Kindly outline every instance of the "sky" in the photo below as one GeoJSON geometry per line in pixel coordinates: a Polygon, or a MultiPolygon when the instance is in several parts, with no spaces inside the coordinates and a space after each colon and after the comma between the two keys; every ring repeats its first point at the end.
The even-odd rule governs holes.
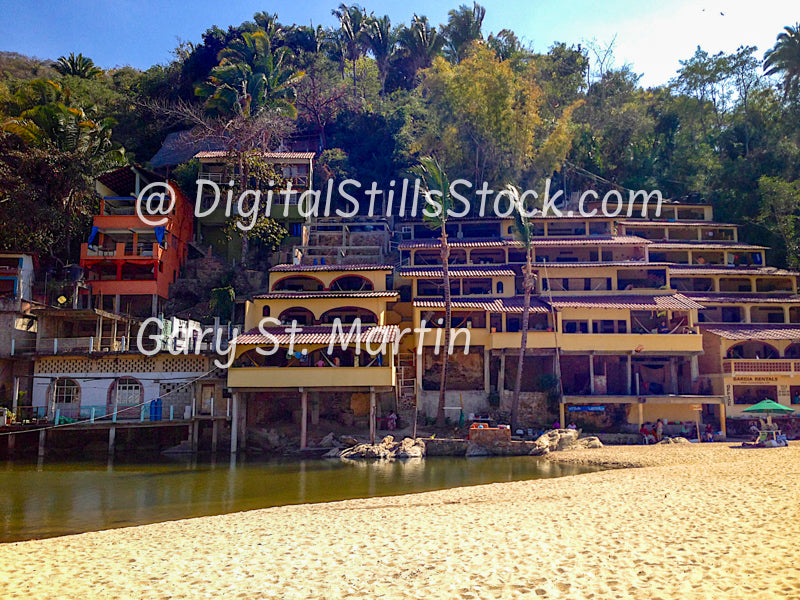
{"type": "MultiPolygon", "coordinates": [[[[731,52],[741,45],[756,45],[759,57],[772,46],[783,27],[800,21],[799,0],[635,0],[482,0],[487,12],[484,27],[485,35],[508,27],[536,51],[546,51],[554,41],[604,47],[614,40],[614,66],[631,65],[645,86],[664,84],[673,78],[681,60],[689,59],[698,45],[710,53],[731,52]]],[[[331,12],[339,1],[313,2],[298,0],[193,0],[62,0],[0,0],[0,50],[53,59],[71,52],[82,53],[103,68],[128,65],[142,69],[169,62],[179,41],[199,42],[203,32],[213,24],[223,28],[251,19],[256,11],[276,12],[283,23],[335,25],[331,12]]],[[[434,2],[423,0],[363,0],[360,4],[377,15],[389,14],[393,23],[409,22],[413,14],[427,15],[434,24],[446,22],[448,10],[468,1],[434,2]]]]}

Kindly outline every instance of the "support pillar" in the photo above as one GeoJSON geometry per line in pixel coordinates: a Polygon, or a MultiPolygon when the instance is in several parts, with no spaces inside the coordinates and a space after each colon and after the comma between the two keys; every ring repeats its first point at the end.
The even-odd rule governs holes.
{"type": "Polygon", "coordinates": [[[643,410],[643,403],[639,402],[637,405],[638,411],[638,422],[640,431],[644,423],[643,410]]]}
{"type": "Polygon", "coordinates": [[[155,294],[152,295],[151,312],[151,316],[157,316],[158,314],[158,296],[155,294]]]}
{"type": "Polygon", "coordinates": [[[8,447],[8,451],[10,452],[14,450],[15,446],[15,441],[16,435],[12,433],[8,437],[8,443],[7,441],[8,447]]]}
{"type": "Polygon", "coordinates": [[[213,417],[212,422],[212,436],[211,449],[212,453],[216,454],[218,447],[218,438],[219,420],[213,417]]]}
{"type": "Polygon", "coordinates": [[[376,393],[374,387],[370,387],[370,443],[375,445],[376,429],[376,393]]]}
{"type": "Polygon", "coordinates": [[[559,422],[562,428],[566,428],[566,416],[565,403],[560,401],[559,406],[559,416],[560,420],[559,422]]]}
{"type": "Polygon", "coordinates": [[[17,415],[18,408],[19,390],[19,377],[15,376],[13,380],[12,413],[14,413],[15,418],[18,422],[17,415]]]}
{"type": "Polygon", "coordinates": [[[38,453],[38,457],[44,457],[45,453],[46,439],[47,432],[44,428],[40,430],[39,435],[38,453]]]}
{"type": "Polygon", "coordinates": [[[115,450],[116,427],[109,427],[108,450],[108,456],[114,456],[115,450]]]}
{"type": "Polygon", "coordinates": [[[719,405],[720,411],[720,427],[723,437],[727,438],[726,415],[726,406],[724,402],[719,405]]]}
{"type": "Polygon", "coordinates": [[[307,446],[307,429],[308,407],[308,392],[301,388],[300,387],[301,397],[301,410],[300,449],[305,449],[307,446]]]}
{"type": "Polygon", "coordinates": [[[630,354],[626,354],[626,391],[627,395],[632,395],[632,359],[630,354]]]}
{"type": "Polygon", "coordinates": [[[197,453],[199,448],[199,434],[200,422],[196,419],[192,420],[192,425],[191,448],[193,453],[197,453]]]}
{"type": "Polygon", "coordinates": [[[590,395],[594,396],[595,392],[595,387],[594,364],[594,355],[589,353],[589,363],[590,395]]]}
{"type": "Polygon", "coordinates": [[[487,395],[491,392],[490,381],[491,381],[490,372],[490,361],[491,363],[490,351],[488,348],[484,348],[484,391],[487,395]]]}
{"type": "Polygon", "coordinates": [[[231,443],[230,450],[231,454],[236,454],[238,451],[238,440],[239,402],[239,393],[233,392],[231,400],[232,407],[231,426],[231,443]]]}
{"type": "Polygon", "coordinates": [[[500,398],[500,402],[502,403],[503,392],[505,389],[505,360],[506,358],[505,349],[502,348],[500,358],[500,366],[498,376],[498,393],[500,398]]]}
{"type": "Polygon", "coordinates": [[[673,357],[669,358],[670,380],[670,393],[674,394],[678,394],[678,385],[677,364],[677,360],[673,357]]]}
{"type": "Polygon", "coordinates": [[[311,423],[314,427],[319,424],[320,400],[320,393],[315,391],[312,395],[310,409],[311,407],[311,423]]]}
{"type": "Polygon", "coordinates": [[[699,379],[699,359],[697,355],[692,355],[690,358],[690,372],[691,380],[693,384],[699,379]]]}

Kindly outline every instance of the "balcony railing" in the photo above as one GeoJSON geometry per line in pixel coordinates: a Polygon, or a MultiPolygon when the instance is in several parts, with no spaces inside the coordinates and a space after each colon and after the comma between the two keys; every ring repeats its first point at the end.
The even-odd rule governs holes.
{"type": "Polygon", "coordinates": [[[93,336],[91,337],[59,338],[41,338],[37,341],[36,348],[37,353],[44,354],[60,354],[72,352],[120,352],[129,350],[130,340],[124,336],[116,338],[108,336],[93,336]]]}
{"type": "MultiPolygon", "coordinates": [[[[201,172],[198,177],[200,179],[205,179],[213,182],[219,185],[227,185],[232,179],[237,179],[228,174],[217,172],[201,172]]],[[[307,175],[297,175],[290,177],[285,177],[283,178],[292,182],[293,187],[307,187],[309,180],[307,175]]],[[[255,180],[251,181],[251,185],[255,186],[255,180]]]]}
{"type": "Polygon", "coordinates": [[[116,258],[121,259],[135,257],[160,259],[165,249],[165,248],[156,242],[152,243],[140,243],[134,244],[133,241],[116,243],[113,248],[95,246],[84,243],[82,246],[82,257],[99,257],[116,258]]]}
{"type": "Polygon", "coordinates": [[[763,373],[761,374],[776,373],[800,377],[800,360],[796,359],[723,359],[723,372],[732,375],[741,374],[763,373]]]}

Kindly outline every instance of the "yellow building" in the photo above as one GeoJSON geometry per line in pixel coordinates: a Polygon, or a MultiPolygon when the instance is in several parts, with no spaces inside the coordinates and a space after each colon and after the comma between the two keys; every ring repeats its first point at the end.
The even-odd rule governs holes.
{"type": "Polygon", "coordinates": [[[307,445],[308,425],[317,426],[320,419],[331,418],[352,425],[360,420],[369,423],[374,434],[379,411],[393,409],[396,396],[397,370],[392,347],[398,337],[397,317],[390,308],[400,295],[387,287],[387,278],[392,274],[392,265],[279,265],[270,271],[269,292],[254,297],[246,306],[245,333],[236,339],[235,361],[228,372],[228,386],[233,390],[234,406],[233,451],[243,445],[247,424],[265,423],[282,414],[290,414],[300,423],[302,448],[307,445]]]}

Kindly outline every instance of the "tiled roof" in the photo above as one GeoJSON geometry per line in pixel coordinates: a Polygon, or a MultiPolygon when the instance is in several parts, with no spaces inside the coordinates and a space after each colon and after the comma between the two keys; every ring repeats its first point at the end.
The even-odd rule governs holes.
{"type": "MultiPolygon", "coordinates": [[[[316,156],[314,152],[263,152],[259,155],[265,158],[280,160],[281,159],[312,159],[316,156]]],[[[223,158],[228,156],[228,152],[221,150],[210,150],[206,151],[201,151],[195,154],[193,158],[223,158]]]]}
{"type": "Polygon", "coordinates": [[[716,335],[725,339],[734,340],[800,340],[800,325],[794,324],[730,324],[718,325],[701,325],[701,331],[716,335]]]}
{"type": "Polygon", "coordinates": [[[704,304],[709,303],[747,303],[758,304],[781,303],[800,304],[800,295],[796,295],[789,293],[784,294],[772,293],[728,293],[722,292],[718,293],[706,292],[686,292],[686,295],[696,301],[704,304]]]}
{"type": "Polygon", "coordinates": [[[394,270],[393,265],[383,264],[343,264],[307,265],[279,264],[270,269],[271,272],[316,272],[357,271],[394,270]]]}
{"type": "MultiPolygon", "coordinates": [[[[610,236],[603,236],[538,237],[532,240],[532,245],[536,247],[546,247],[563,246],[567,247],[584,246],[610,246],[614,245],[629,246],[635,246],[650,245],[650,241],[637,236],[610,236]]],[[[457,248],[480,248],[507,247],[520,248],[524,245],[519,241],[510,239],[486,238],[453,239],[449,239],[449,246],[457,248]]],[[[441,240],[437,239],[412,240],[403,242],[398,246],[402,250],[406,250],[422,248],[441,248],[441,240]]]]}
{"type": "MultiPolygon", "coordinates": [[[[262,330],[273,337],[269,337],[257,328],[251,330],[237,337],[234,343],[244,345],[271,344],[277,343],[281,345],[290,343],[292,336],[287,331],[288,327],[269,327],[262,330]]],[[[399,333],[398,326],[390,326],[372,326],[362,327],[360,336],[354,336],[352,343],[358,342],[363,343],[370,341],[374,347],[382,342],[393,343],[399,333]]],[[[294,344],[329,344],[332,336],[332,326],[310,326],[308,327],[298,327],[298,331],[294,336],[294,344]]],[[[345,338],[349,335],[350,327],[343,323],[342,328],[345,338]]],[[[333,341],[341,344],[342,338],[338,331],[333,341]]]]}
{"type": "Polygon", "coordinates": [[[700,220],[668,220],[632,219],[617,222],[620,224],[628,226],[657,227],[673,227],[692,226],[715,227],[739,227],[739,225],[728,223],[700,220]]]}
{"type": "MultiPolygon", "coordinates": [[[[463,266],[450,266],[448,270],[451,277],[480,277],[503,276],[515,276],[515,271],[507,265],[485,265],[463,266]]],[[[411,267],[399,269],[399,274],[401,277],[434,278],[443,278],[443,269],[440,267],[411,267]]]]}
{"type": "Polygon", "coordinates": [[[663,262],[646,262],[643,260],[632,260],[630,261],[605,261],[601,262],[595,261],[571,262],[549,262],[545,263],[539,262],[533,264],[534,269],[548,268],[548,270],[562,268],[587,268],[610,267],[652,268],[666,267],[672,264],[663,262]]]}
{"type": "MultiPolygon", "coordinates": [[[[523,313],[523,297],[517,296],[515,297],[507,297],[480,299],[481,298],[470,299],[458,298],[451,301],[452,310],[479,310],[503,313],[523,313]]],[[[442,309],[446,305],[443,298],[418,298],[413,301],[414,307],[419,308],[442,309]]],[[[532,297],[530,309],[531,313],[545,313],[549,312],[548,306],[538,298],[532,297]]]]}
{"type": "Polygon", "coordinates": [[[695,241],[658,241],[653,243],[648,247],[652,250],[686,249],[701,250],[765,250],[769,248],[765,246],[753,245],[740,242],[710,241],[699,242],[695,241]]]}
{"type": "Polygon", "coordinates": [[[728,266],[712,265],[703,266],[699,265],[680,265],[674,264],[670,266],[670,272],[674,275],[739,275],[744,277],[748,276],[759,275],[793,276],[800,275],[800,273],[779,269],[774,267],[736,266],[732,265],[728,266]]]}
{"type": "Polygon", "coordinates": [[[297,292],[288,292],[278,291],[254,296],[255,299],[264,299],[271,300],[284,299],[299,300],[319,298],[339,298],[343,299],[354,298],[391,298],[399,296],[399,292],[395,291],[319,291],[297,292]]]}
{"type": "Polygon", "coordinates": [[[705,307],[682,294],[672,294],[670,295],[626,295],[594,296],[553,296],[552,301],[546,297],[556,309],[569,308],[598,308],[644,310],[678,310],[701,309],[705,307]]]}

